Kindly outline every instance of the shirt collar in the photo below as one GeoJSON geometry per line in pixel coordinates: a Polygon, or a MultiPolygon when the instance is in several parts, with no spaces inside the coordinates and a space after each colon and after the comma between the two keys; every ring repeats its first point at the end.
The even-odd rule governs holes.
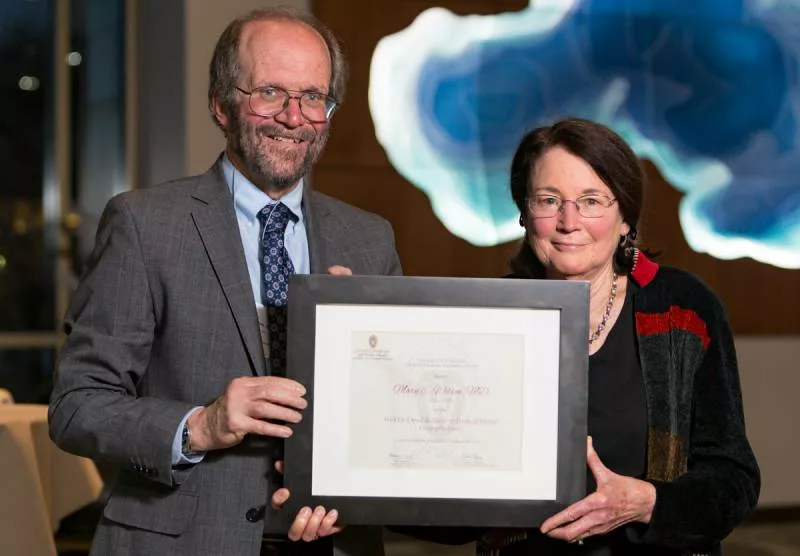
{"type": "Polygon", "coordinates": [[[233,198],[235,207],[238,212],[249,220],[255,220],[258,212],[265,206],[281,202],[287,206],[298,218],[299,223],[303,223],[302,202],[304,182],[302,178],[297,186],[278,200],[274,200],[247,179],[232,163],[226,152],[222,159],[222,166],[224,178],[233,198]]]}

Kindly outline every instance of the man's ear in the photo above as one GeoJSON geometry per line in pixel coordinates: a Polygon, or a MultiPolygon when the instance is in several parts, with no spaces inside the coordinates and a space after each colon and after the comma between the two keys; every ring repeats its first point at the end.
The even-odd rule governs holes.
{"type": "Polygon", "coordinates": [[[212,114],[219,127],[225,132],[227,132],[229,120],[228,116],[225,111],[218,97],[214,96],[211,103],[211,108],[212,114]]]}

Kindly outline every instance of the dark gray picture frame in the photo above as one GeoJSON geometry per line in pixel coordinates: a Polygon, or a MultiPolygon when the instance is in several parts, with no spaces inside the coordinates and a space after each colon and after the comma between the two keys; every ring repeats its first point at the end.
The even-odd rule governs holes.
{"type": "Polygon", "coordinates": [[[309,405],[303,413],[303,422],[293,426],[294,434],[285,443],[285,485],[291,492],[290,502],[267,519],[289,524],[301,506],[322,506],[339,511],[341,523],[352,525],[416,525],[506,527],[534,527],[553,514],[585,496],[588,375],[588,283],[576,281],[452,278],[298,275],[290,278],[288,326],[288,352],[287,375],[306,386],[309,405]],[[446,307],[552,309],[560,311],[558,399],[558,437],[556,498],[551,500],[500,500],[470,499],[468,484],[464,488],[464,497],[459,499],[320,496],[312,496],[312,472],[316,327],[316,307],[325,304],[441,306],[446,307]]]}

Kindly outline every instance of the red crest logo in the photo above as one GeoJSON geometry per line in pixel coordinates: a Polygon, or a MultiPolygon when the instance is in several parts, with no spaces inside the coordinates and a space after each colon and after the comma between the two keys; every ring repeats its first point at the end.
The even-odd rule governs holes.
{"type": "Polygon", "coordinates": [[[378,341],[377,337],[374,335],[370,335],[368,340],[370,347],[374,349],[377,345],[378,341]]]}

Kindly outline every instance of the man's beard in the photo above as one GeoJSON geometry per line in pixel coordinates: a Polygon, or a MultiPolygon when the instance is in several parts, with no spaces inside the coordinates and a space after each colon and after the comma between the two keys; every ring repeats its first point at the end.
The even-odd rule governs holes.
{"type": "Polygon", "coordinates": [[[259,181],[270,191],[284,191],[295,185],[311,168],[318,159],[327,143],[330,127],[326,126],[322,131],[316,134],[308,129],[300,130],[290,130],[273,122],[255,126],[241,118],[237,110],[233,110],[228,135],[232,149],[252,178],[259,181]],[[273,142],[267,136],[275,136],[303,140],[308,144],[303,158],[282,151],[278,145],[263,146],[262,142],[273,142]]]}

